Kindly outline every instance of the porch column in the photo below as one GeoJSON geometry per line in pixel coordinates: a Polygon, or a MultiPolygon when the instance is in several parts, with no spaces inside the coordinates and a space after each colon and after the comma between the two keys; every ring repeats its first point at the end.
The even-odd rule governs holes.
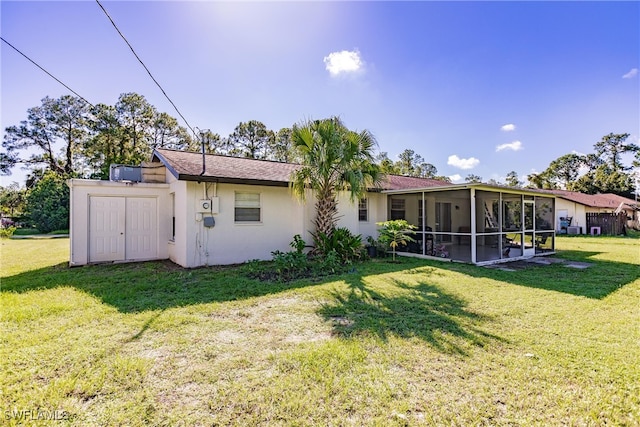
{"type": "Polygon", "coordinates": [[[470,196],[471,234],[470,243],[471,241],[471,262],[475,264],[477,256],[476,251],[477,248],[476,243],[476,236],[477,232],[476,227],[476,201],[475,188],[470,188],[470,196]]]}

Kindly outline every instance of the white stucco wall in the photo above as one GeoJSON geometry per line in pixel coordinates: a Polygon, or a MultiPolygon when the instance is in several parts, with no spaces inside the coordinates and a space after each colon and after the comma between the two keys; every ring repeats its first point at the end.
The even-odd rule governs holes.
{"type": "Polygon", "coordinates": [[[148,197],[156,199],[157,215],[157,259],[165,259],[169,258],[167,243],[171,230],[171,216],[168,210],[169,202],[169,186],[165,184],[131,183],[78,179],[72,179],[67,182],[71,190],[70,207],[70,266],[86,265],[89,261],[89,209],[90,197],[94,196],[107,197],[148,197]]]}
{"type": "Polygon", "coordinates": [[[176,189],[176,231],[175,242],[171,243],[172,261],[186,267],[192,267],[240,263],[253,259],[271,259],[271,252],[275,250],[287,251],[291,249],[289,245],[295,234],[303,234],[304,213],[303,205],[294,198],[287,187],[276,187],[230,184],[208,184],[205,191],[205,183],[187,182],[172,183],[172,191],[176,189]],[[238,222],[234,221],[235,203],[235,195],[238,191],[242,192],[259,193],[261,204],[261,222],[238,222]],[[204,225],[203,216],[210,216],[196,212],[196,201],[207,198],[218,197],[219,211],[212,215],[215,220],[215,226],[210,228],[204,225]],[[184,192],[179,188],[185,184],[184,192]]]}
{"type": "Polygon", "coordinates": [[[555,202],[556,222],[556,231],[559,231],[561,226],[559,217],[564,215],[561,211],[567,211],[567,216],[572,217],[572,221],[571,226],[578,226],[582,227],[582,234],[587,233],[586,226],[586,210],[584,205],[564,199],[558,197],[555,202]]]}
{"type": "MultiPolygon", "coordinates": [[[[167,173],[167,184],[130,183],[88,180],[71,180],[71,265],[88,264],[88,233],[89,201],[91,196],[126,197],[153,197],[157,199],[158,230],[158,259],[169,259],[181,266],[190,268],[202,266],[241,263],[253,259],[271,259],[273,250],[289,251],[294,234],[300,234],[309,246],[313,241],[310,231],[314,229],[312,221],[315,215],[315,197],[309,192],[305,202],[299,201],[287,187],[282,187],[178,181],[173,175],[167,173]],[[237,191],[259,193],[261,202],[261,222],[234,222],[235,195],[237,191]],[[197,202],[202,199],[209,199],[217,197],[219,209],[215,214],[203,214],[197,212],[197,202]],[[215,227],[205,227],[202,216],[214,216],[215,227]],[[175,217],[175,228],[172,234],[172,222],[175,217]]],[[[387,196],[377,193],[369,193],[368,221],[359,221],[357,203],[352,203],[346,193],[339,196],[338,226],[348,228],[356,234],[361,234],[365,243],[367,235],[377,237],[376,223],[387,219],[387,196]]]]}

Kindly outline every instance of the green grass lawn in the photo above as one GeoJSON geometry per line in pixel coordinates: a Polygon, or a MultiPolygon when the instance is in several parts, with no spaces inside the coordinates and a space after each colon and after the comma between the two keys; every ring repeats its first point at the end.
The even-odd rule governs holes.
{"type": "Polygon", "coordinates": [[[36,416],[63,418],[54,425],[381,425],[640,425],[640,238],[562,237],[556,239],[560,257],[593,264],[583,271],[559,264],[535,266],[514,272],[402,257],[397,265],[380,259],[356,266],[352,272],[330,278],[282,283],[266,283],[246,278],[241,269],[229,267],[183,270],[168,262],[159,262],[67,268],[69,240],[1,240],[0,416],[7,425],[32,423],[36,416]]]}

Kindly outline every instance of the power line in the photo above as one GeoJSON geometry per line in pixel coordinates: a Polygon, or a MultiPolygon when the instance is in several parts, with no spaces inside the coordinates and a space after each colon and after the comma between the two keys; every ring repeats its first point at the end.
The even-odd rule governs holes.
{"type": "Polygon", "coordinates": [[[195,131],[191,126],[172,100],[169,97],[158,81],[154,77],[150,71],[144,63],[137,54],[132,46],[117,26],[114,21],[106,10],[100,2],[99,0],[96,0],[96,2],[100,7],[111,23],[121,37],[125,42],[130,49],[133,54],[143,67],[153,81],[159,88],[168,101],[169,101],[179,115],[183,120],[187,126],[193,133],[197,139],[197,135],[195,131]]]}
{"type": "Polygon", "coordinates": [[[1,40],[21,55],[48,75],[59,83],[82,100],[94,108],[94,105],[88,101],[83,97],[76,92],[67,85],[53,75],[21,51],[6,40],[4,38],[0,37],[1,40]]]}

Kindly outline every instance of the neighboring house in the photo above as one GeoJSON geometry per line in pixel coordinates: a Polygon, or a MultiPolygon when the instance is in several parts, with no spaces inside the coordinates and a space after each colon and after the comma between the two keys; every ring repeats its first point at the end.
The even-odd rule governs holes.
{"type": "Polygon", "coordinates": [[[592,195],[565,190],[544,190],[557,196],[556,208],[557,222],[557,232],[564,231],[560,229],[561,223],[560,218],[571,217],[571,227],[579,227],[570,231],[579,234],[589,234],[587,215],[589,213],[603,213],[616,214],[624,211],[627,218],[627,227],[639,229],[640,225],[639,218],[640,205],[636,201],[610,193],[592,195]]]}
{"type": "MultiPolygon", "coordinates": [[[[303,203],[295,198],[289,188],[290,175],[299,165],[260,160],[156,149],[151,162],[141,165],[141,178],[130,181],[104,181],[73,179],[69,181],[71,192],[71,266],[92,263],[169,259],[184,267],[241,263],[253,259],[270,259],[273,250],[287,251],[294,235],[300,234],[307,243],[313,242],[310,232],[315,212],[315,199],[310,192],[303,203]]],[[[352,203],[346,193],[340,195],[338,224],[365,238],[378,235],[376,223],[390,219],[405,219],[418,227],[417,242],[405,249],[417,256],[437,256],[473,263],[486,263],[520,258],[554,251],[554,196],[534,191],[487,186],[482,184],[454,185],[439,180],[389,175],[378,189],[370,189],[365,198],[352,203]]]]}

